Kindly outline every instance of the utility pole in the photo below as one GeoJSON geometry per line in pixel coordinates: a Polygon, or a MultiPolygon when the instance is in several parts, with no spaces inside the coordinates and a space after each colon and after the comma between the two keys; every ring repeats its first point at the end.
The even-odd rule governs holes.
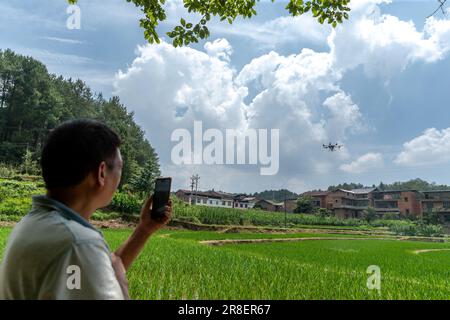
{"type": "Polygon", "coordinates": [[[285,228],[287,228],[287,205],[286,207],[287,203],[287,198],[286,191],[284,191],[284,203],[285,219],[285,228]]]}
{"type": "Polygon", "coordinates": [[[198,186],[198,182],[200,178],[198,174],[194,174],[196,175],[192,175],[190,179],[191,179],[191,191],[192,193],[195,187],[195,195],[194,200],[196,205],[197,203],[197,198],[198,186]]]}
{"type": "Polygon", "coordinates": [[[191,192],[191,196],[189,198],[189,204],[192,205],[192,197],[195,185],[195,181],[193,180],[193,176],[190,177],[191,183],[190,181],[191,192]]]}

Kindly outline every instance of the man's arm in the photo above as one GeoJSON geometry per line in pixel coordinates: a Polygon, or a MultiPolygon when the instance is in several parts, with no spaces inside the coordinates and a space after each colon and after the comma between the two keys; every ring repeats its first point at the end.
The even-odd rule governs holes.
{"type": "Polygon", "coordinates": [[[114,255],[121,260],[124,268],[128,270],[132,263],[139,254],[150,236],[159,229],[168,223],[172,214],[172,204],[171,199],[165,208],[164,215],[160,220],[155,220],[151,218],[150,214],[152,206],[152,197],[149,197],[146,201],[141,210],[140,217],[140,222],[130,237],[115,251],[114,255]]]}

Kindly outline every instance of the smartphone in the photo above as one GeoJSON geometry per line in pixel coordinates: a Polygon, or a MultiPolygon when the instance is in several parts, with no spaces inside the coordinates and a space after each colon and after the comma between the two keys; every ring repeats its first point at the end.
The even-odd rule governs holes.
{"type": "Polygon", "coordinates": [[[171,184],[172,179],[169,176],[164,178],[157,178],[155,183],[155,187],[153,197],[151,216],[153,218],[159,218],[164,216],[164,208],[168,203],[170,198],[171,184]]]}

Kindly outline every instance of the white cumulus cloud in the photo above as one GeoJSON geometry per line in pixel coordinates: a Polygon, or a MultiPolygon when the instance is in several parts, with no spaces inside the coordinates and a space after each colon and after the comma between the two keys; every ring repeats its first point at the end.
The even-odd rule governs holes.
{"type": "Polygon", "coordinates": [[[366,172],[370,170],[382,168],[383,164],[383,158],[382,154],[371,152],[361,156],[355,160],[347,164],[341,164],[340,169],[348,173],[358,174],[366,172]]]}
{"type": "Polygon", "coordinates": [[[412,166],[431,165],[445,163],[450,161],[450,128],[439,130],[435,128],[429,128],[423,132],[423,134],[403,144],[403,151],[398,154],[394,162],[400,165],[412,166]]]}
{"type": "MultiPolygon", "coordinates": [[[[204,129],[280,129],[280,171],[277,181],[305,181],[320,174],[335,172],[338,167],[343,172],[351,174],[360,173],[383,166],[383,156],[379,153],[367,153],[349,163],[350,152],[358,152],[348,148],[345,143],[356,133],[363,133],[370,125],[363,116],[362,108],[342,86],[341,81],[346,72],[362,65],[368,76],[377,76],[387,80],[410,64],[419,61],[430,63],[440,60],[448,53],[450,46],[450,20],[428,18],[423,31],[418,31],[412,21],[404,21],[392,15],[380,14],[378,5],[389,1],[381,0],[352,1],[351,19],[330,32],[328,38],[329,52],[318,52],[304,47],[297,54],[285,55],[273,51],[255,58],[238,70],[231,65],[232,45],[224,38],[205,43],[204,51],[191,48],[175,48],[163,41],[160,45],[138,47],[137,56],[129,68],[117,74],[115,84],[116,92],[125,104],[134,111],[136,119],[146,131],[148,137],[159,153],[164,170],[174,173],[178,171],[182,176],[178,184],[183,184],[194,170],[207,176],[211,169],[203,166],[195,167],[174,167],[170,160],[171,143],[170,138],[172,131],[178,128],[185,128],[191,131],[195,120],[202,120],[204,129]],[[345,144],[339,152],[325,152],[321,145],[328,142],[345,144]]],[[[220,184],[224,189],[235,190],[234,181],[253,175],[254,179],[244,179],[246,183],[258,189],[264,188],[262,178],[245,166],[229,168],[216,166],[217,171],[222,177],[230,173],[220,184]]],[[[416,139],[404,145],[406,149],[397,158],[396,163],[407,163],[414,148],[409,145],[416,143],[416,139]]],[[[266,24],[288,23],[284,20],[270,21],[266,24]]],[[[263,179],[269,188],[274,181],[263,179]]]]}
{"type": "Polygon", "coordinates": [[[382,3],[389,3],[391,1],[379,0],[354,1],[350,20],[345,22],[330,34],[328,41],[336,68],[343,71],[362,66],[368,76],[378,76],[389,79],[394,75],[402,71],[409,65],[417,61],[434,62],[445,57],[450,48],[450,20],[444,19],[437,19],[433,17],[427,19],[423,31],[418,30],[412,21],[404,21],[395,16],[387,14],[381,14],[378,5],[382,3]]]}

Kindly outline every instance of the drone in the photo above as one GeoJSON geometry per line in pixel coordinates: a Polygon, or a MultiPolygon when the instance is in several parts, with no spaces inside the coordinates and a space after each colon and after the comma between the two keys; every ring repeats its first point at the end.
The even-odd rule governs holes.
{"type": "Polygon", "coordinates": [[[331,152],[333,152],[337,150],[341,149],[342,145],[337,144],[339,143],[332,144],[331,142],[327,145],[323,144],[323,148],[326,149],[327,149],[331,152]]]}

